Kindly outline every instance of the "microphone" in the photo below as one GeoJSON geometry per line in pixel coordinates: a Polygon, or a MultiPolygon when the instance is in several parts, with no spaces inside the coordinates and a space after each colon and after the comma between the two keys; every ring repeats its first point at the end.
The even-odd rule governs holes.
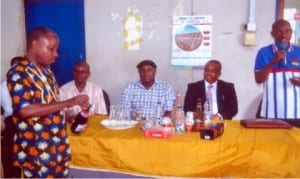
{"type": "MultiPolygon", "coordinates": [[[[282,50],[286,50],[287,49],[287,45],[283,42],[281,42],[277,44],[277,48],[279,51],[282,50]]],[[[283,59],[279,62],[279,66],[282,67],[285,63],[285,59],[283,59]]]]}
{"type": "Polygon", "coordinates": [[[278,51],[279,50],[286,50],[287,48],[286,44],[283,42],[281,42],[277,44],[278,51]]]}

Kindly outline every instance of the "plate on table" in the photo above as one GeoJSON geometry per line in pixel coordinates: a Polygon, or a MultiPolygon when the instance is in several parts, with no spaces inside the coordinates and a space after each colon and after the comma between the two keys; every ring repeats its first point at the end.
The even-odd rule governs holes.
{"type": "Polygon", "coordinates": [[[120,120],[122,121],[116,120],[105,119],[101,121],[100,120],[100,124],[104,126],[106,128],[116,130],[120,130],[127,129],[135,127],[138,122],[139,121],[133,120],[120,120]]]}

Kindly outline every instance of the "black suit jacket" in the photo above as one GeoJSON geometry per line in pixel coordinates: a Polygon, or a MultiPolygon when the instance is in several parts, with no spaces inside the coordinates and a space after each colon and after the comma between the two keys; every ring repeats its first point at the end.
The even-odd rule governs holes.
{"type": "MultiPolygon", "coordinates": [[[[222,115],[224,119],[232,119],[232,117],[236,115],[238,111],[238,105],[237,98],[234,86],[234,84],[220,80],[218,80],[217,85],[217,98],[218,112],[222,115]]],[[[199,97],[202,101],[202,110],[203,108],[203,104],[206,98],[205,85],[205,84],[204,80],[202,80],[197,82],[188,84],[188,88],[185,96],[184,103],[184,110],[185,112],[190,111],[195,111],[196,107],[197,100],[199,97]]]]}

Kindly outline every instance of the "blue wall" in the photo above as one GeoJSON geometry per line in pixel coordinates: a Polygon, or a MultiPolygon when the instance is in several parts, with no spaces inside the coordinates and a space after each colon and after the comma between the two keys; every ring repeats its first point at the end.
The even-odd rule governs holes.
{"type": "Polygon", "coordinates": [[[73,79],[72,74],[72,68],[75,63],[80,60],[85,60],[86,55],[85,50],[85,40],[84,17],[84,0],[24,0],[25,11],[26,33],[30,32],[34,28],[40,26],[44,26],[49,28],[55,31],[58,35],[60,39],[60,45],[58,50],[59,56],[56,62],[52,66],[52,70],[54,71],[57,81],[61,85],[73,79]]]}

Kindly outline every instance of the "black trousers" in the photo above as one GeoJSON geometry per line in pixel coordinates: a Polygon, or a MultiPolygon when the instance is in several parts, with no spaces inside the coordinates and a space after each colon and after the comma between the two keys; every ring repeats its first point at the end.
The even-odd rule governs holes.
{"type": "Polygon", "coordinates": [[[1,133],[1,160],[3,169],[3,173],[5,178],[20,178],[21,176],[21,170],[19,167],[13,166],[13,144],[14,144],[13,140],[16,129],[14,123],[13,125],[12,117],[10,116],[6,118],[5,119],[5,128],[1,133]]]}

